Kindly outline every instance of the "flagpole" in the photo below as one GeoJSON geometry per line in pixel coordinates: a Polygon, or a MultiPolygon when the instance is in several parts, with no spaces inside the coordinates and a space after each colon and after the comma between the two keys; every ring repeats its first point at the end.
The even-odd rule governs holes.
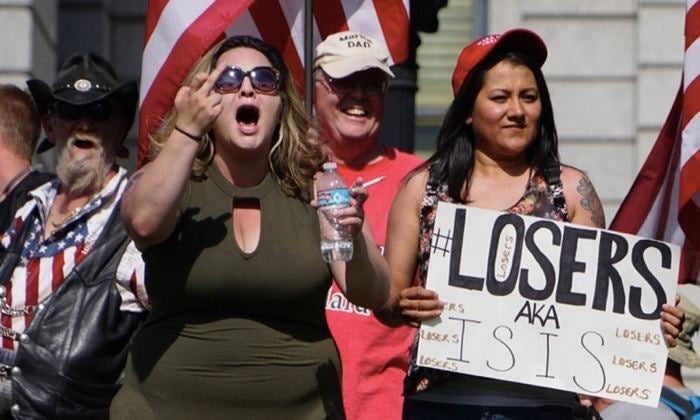
{"type": "Polygon", "coordinates": [[[313,0],[305,0],[304,29],[304,58],[305,80],[305,104],[307,113],[311,118],[313,115],[313,90],[314,86],[313,79],[313,14],[313,0]]]}

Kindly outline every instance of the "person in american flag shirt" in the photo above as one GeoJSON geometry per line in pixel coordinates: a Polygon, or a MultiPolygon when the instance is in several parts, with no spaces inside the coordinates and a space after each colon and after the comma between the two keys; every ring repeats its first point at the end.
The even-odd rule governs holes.
{"type": "Polygon", "coordinates": [[[0,234],[0,411],[0,417],[11,415],[17,418],[105,418],[112,398],[118,389],[130,339],[143,317],[148,303],[143,282],[143,260],[123,229],[118,204],[127,185],[127,171],[116,164],[116,156],[123,156],[123,141],[134,119],[138,95],[135,81],[119,84],[111,64],[98,54],[74,54],[63,63],[53,85],[34,79],[27,82],[38,109],[47,138],[56,146],[58,178],[30,192],[28,201],[18,209],[9,228],[0,234]]]}

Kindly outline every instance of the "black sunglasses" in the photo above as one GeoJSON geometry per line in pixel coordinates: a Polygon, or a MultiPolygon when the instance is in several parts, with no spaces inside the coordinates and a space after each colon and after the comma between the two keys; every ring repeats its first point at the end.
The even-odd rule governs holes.
{"type": "Polygon", "coordinates": [[[85,116],[94,121],[107,121],[113,113],[115,107],[113,102],[109,100],[104,100],[97,102],[84,105],[74,105],[66,102],[58,101],[54,102],[52,106],[53,111],[59,118],[69,120],[77,120],[84,116],[85,116]]]}
{"type": "Polygon", "coordinates": [[[386,91],[388,86],[386,78],[382,74],[375,72],[359,72],[343,78],[333,78],[324,73],[326,79],[332,90],[338,93],[345,94],[349,93],[356,89],[358,86],[367,94],[376,96],[384,94],[386,91]]]}
{"type": "Polygon", "coordinates": [[[227,66],[214,83],[215,90],[219,93],[225,94],[237,92],[240,88],[246,76],[248,76],[254,89],[260,92],[269,93],[277,91],[280,86],[280,72],[274,68],[266,66],[256,67],[248,71],[245,71],[237,67],[231,66],[227,66]]]}

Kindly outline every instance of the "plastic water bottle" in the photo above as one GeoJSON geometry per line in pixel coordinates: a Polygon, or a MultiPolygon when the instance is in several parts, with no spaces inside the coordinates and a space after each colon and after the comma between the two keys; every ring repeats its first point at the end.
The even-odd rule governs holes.
{"type": "Polygon", "coordinates": [[[348,261],[352,259],[353,253],[353,239],[347,226],[341,225],[334,215],[334,211],[350,206],[350,194],[340,175],[336,172],[337,166],[334,162],[323,163],[323,172],[317,183],[317,195],[321,236],[321,250],[324,261],[328,262],[337,261],[348,261]]]}

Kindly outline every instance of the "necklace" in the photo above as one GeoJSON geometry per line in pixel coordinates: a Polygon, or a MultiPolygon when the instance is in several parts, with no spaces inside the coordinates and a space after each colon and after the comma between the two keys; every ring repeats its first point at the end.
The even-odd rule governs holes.
{"type": "Polygon", "coordinates": [[[80,209],[80,207],[76,207],[78,208],[73,209],[70,213],[59,221],[57,222],[53,220],[53,218],[49,219],[50,223],[54,229],[64,225],[65,223],[76,215],[80,209]]]}

